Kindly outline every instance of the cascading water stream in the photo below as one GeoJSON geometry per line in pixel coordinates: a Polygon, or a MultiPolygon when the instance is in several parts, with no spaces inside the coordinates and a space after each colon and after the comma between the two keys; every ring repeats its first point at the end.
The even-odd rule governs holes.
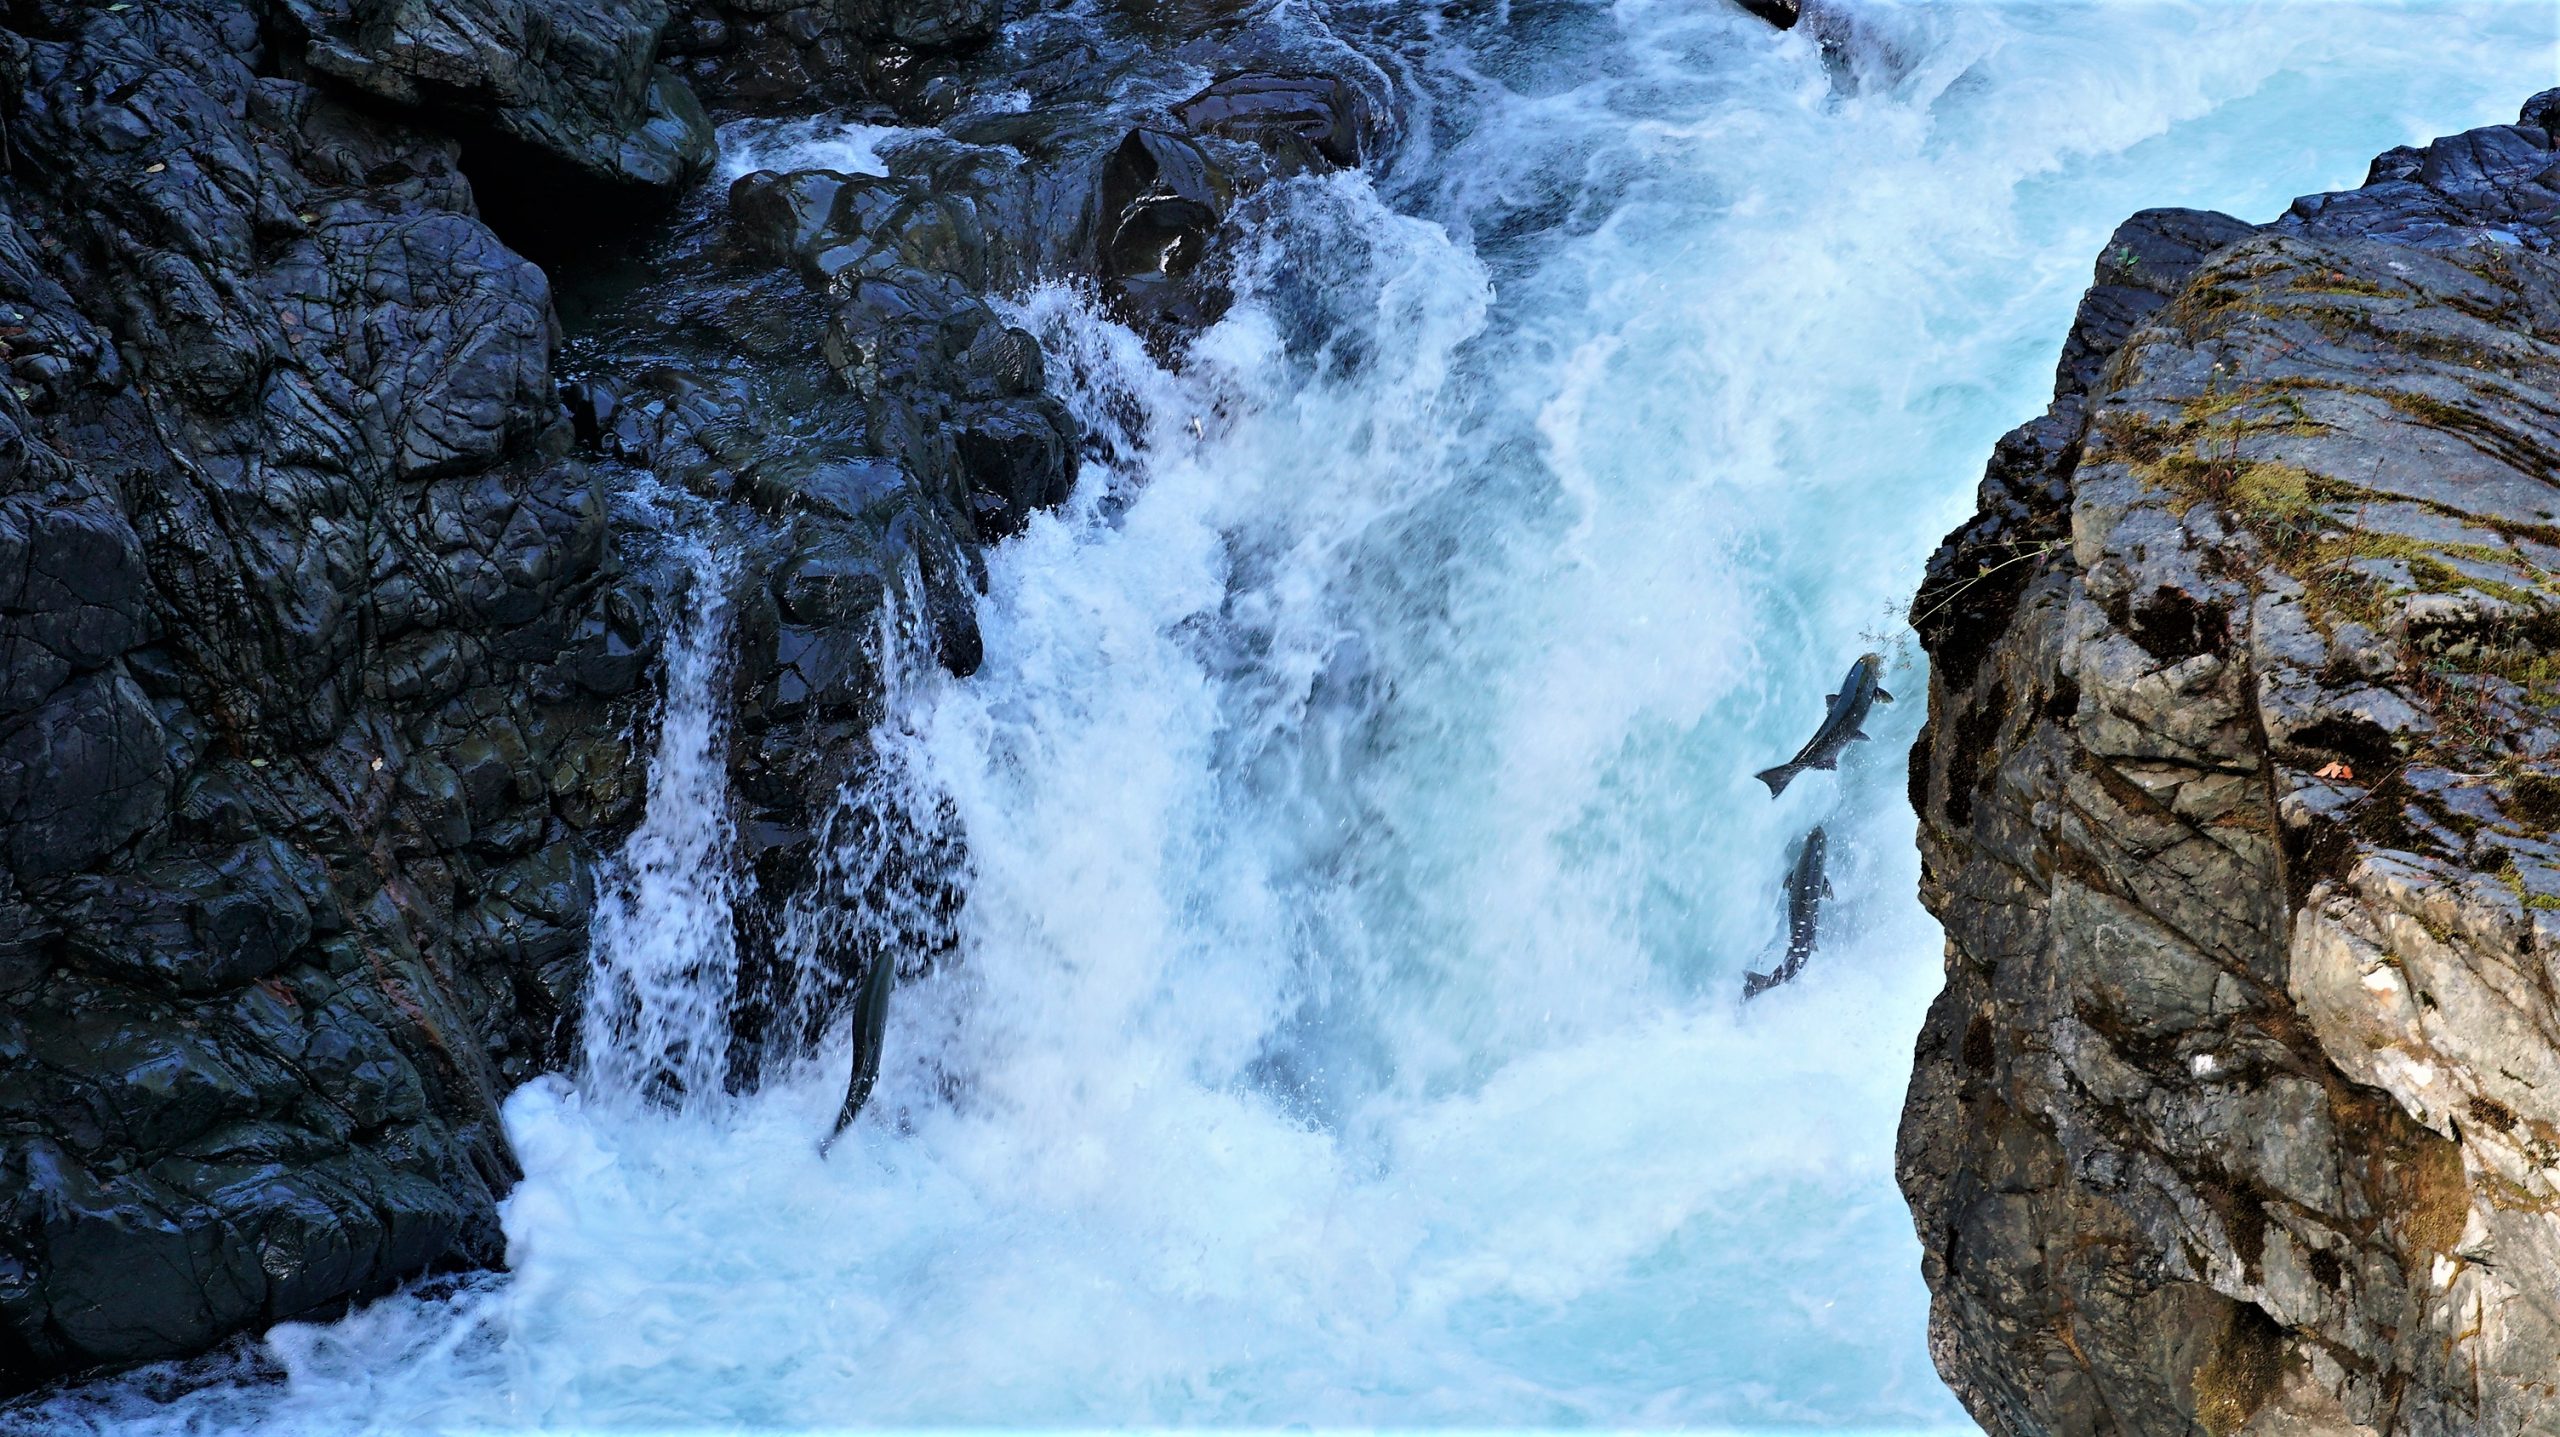
{"type": "Polygon", "coordinates": [[[723,1089],[727,1054],[726,1010],[736,979],[734,826],[728,797],[726,696],[730,566],[717,547],[698,535],[677,539],[675,560],[688,581],[664,659],[659,730],[642,822],[600,878],[579,1046],[583,1089],[600,1098],[637,1097],[671,1108],[723,1089]]]}
{"type": "Polygon", "coordinates": [[[992,554],[982,671],[966,682],[913,673],[836,830],[838,892],[873,896],[899,864],[956,864],[940,835],[965,833],[967,905],[956,915],[863,900],[872,945],[949,948],[899,988],[879,1095],[831,1157],[816,1149],[843,1091],[840,1045],[736,1103],[630,1102],[719,1088],[716,1003],[728,970],[715,604],[672,647],[652,800],[599,920],[587,1071],[527,1086],[507,1106],[526,1177],[506,1209],[511,1271],[272,1335],[285,1385],[214,1385],[162,1404],[146,1381],[86,1393],[51,1414],[121,1432],[700,1429],[1077,1423],[1945,1428],[1964,1419],[1928,1369],[1918,1255],[1890,1173],[1893,1125],[1941,943],[1920,909],[1900,767],[1926,683],[1904,666],[1858,754],[1773,801],[1750,775],[1801,743],[1852,655],[1906,652],[1896,611],[2002,429],[2037,410],[2092,255],[2118,218],[2154,203],[2272,216],[2293,194],[2353,183],[2378,148],[2503,118],[2549,75],[2560,20],[2539,5],[1849,4],[1840,55],[1704,0],[1434,8],[1347,3],[1303,7],[1398,79],[1415,114],[1397,170],[1296,181],[1254,201],[1233,311],[1172,371],[1068,290],[1019,300],[1098,448],[1071,503],[992,554]],[[1777,891],[1791,841],[1824,824],[1839,896],[1802,979],[1745,1007],[1737,990],[1782,934],[1777,891]]]}

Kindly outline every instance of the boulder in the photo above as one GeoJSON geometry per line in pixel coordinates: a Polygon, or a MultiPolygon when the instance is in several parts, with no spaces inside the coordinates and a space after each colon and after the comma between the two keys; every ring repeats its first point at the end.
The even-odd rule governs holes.
{"type": "Polygon", "coordinates": [[[1358,92],[1335,75],[1246,72],[1225,76],[1174,109],[1174,116],[1195,135],[1214,135],[1249,142],[1269,151],[1286,168],[1296,170],[1355,168],[1362,164],[1368,120],[1366,104],[1358,92]]]}
{"type": "Polygon", "coordinates": [[[1102,170],[1099,205],[1100,225],[1097,267],[1117,302],[1140,318],[1195,326],[1211,318],[1224,302],[1210,276],[1195,278],[1225,217],[1235,190],[1227,174],[1195,141],[1164,131],[1143,128],[1130,132],[1102,170]]]}

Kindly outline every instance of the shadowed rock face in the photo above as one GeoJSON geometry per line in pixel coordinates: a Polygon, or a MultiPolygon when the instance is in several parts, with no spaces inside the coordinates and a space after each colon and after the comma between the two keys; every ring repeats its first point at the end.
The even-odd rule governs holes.
{"type": "Polygon", "coordinates": [[[630,815],[639,787],[614,700],[640,682],[649,638],[608,554],[604,500],[554,397],[549,283],[478,221],[453,141],[361,114],[267,68],[256,14],[205,0],[122,7],[19,6],[0,46],[10,165],[0,196],[0,329],[12,375],[0,397],[0,1188],[0,1389],[64,1368],[180,1353],[435,1263],[496,1260],[493,1202],[514,1173],[493,1109],[506,1086],[558,1060],[561,1014],[580,967],[597,837],[630,815]]]}
{"type": "Polygon", "coordinates": [[[1055,396],[1039,344],[1003,318],[997,297],[1051,277],[1100,285],[1171,354],[1207,313],[1256,193],[1289,176],[1383,154],[1388,113],[1349,60],[1242,8],[1084,20],[993,4],[595,4],[582,0],[157,0],[121,8],[27,0],[0,17],[0,360],[0,1087],[0,1395],[72,1370],[180,1355],[430,1269],[497,1263],[496,1202],[516,1176],[496,1108],[513,1084],[570,1061],[598,865],[639,815],[657,646],[690,593],[630,490],[652,478],[729,551],[741,977],[733,1085],[837,1018],[842,993],[803,993],[778,948],[792,919],[814,920],[820,968],[859,977],[884,938],[927,958],[949,945],[962,841],[844,801],[881,710],[883,611],[901,597],[933,657],[957,674],[976,667],[982,551],[1070,493],[1084,438],[1055,396]],[[699,185],[710,133],[687,76],[717,105],[938,123],[992,89],[1030,96],[895,152],[892,175],[754,174],[724,193],[699,185]],[[1196,214],[1112,167],[1139,134],[1159,137],[1218,204],[1196,214]],[[512,237],[582,259],[555,285],[480,218],[494,186],[512,237]],[[1177,232],[1183,264],[1116,268],[1132,223],[1177,232]],[[893,915],[888,926],[825,922],[847,905],[893,915]]]}
{"type": "Polygon", "coordinates": [[[2560,1432],[2550,1385],[2560,1334],[2560,1011],[2550,965],[2560,904],[2560,663],[2560,158],[2552,150],[2559,91],[2528,104],[2523,121],[2382,155],[2363,189],[2302,200],[2270,226],[2180,210],[2138,214],[2110,240],[2063,357],[2052,410],[2002,440],[1983,483],[1980,515],[1941,547],[1913,611],[1934,663],[1929,724],[1912,756],[1927,903],[1947,927],[1947,983],[1923,1030],[1901,1136],[1900,1173],[1925,1250],[1938,1367],[1994,1433],[2560,1432]]]}
{"type": "Polygon", "coordinates": [[[280,0],[277,26],[311,74],[399,108],[431,108],[439,123],[492,144],[543,181],[582,180],[595,189],[631,189],[669,197],[708,163],[713,145],[709,118],[682,81],[655,63],[669,15],[667,0],[483,0],[467,5],[438,0],[280,0]]]}
{"type": "Polygon", "coordinates": [[[1025,0],[680,0],[666,43],[671,59],[703,92],[751,112],[787,112],[825,104],[875,104],[910,118],[939,119],[952,113],[970,92],[971,62],[997,40],[1006,23],[1042,8],[1025,0]]]}

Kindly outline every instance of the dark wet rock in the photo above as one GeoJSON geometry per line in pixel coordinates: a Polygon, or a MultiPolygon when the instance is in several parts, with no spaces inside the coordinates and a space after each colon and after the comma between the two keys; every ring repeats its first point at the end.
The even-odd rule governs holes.
{"type": "MultiPolygon", "coordinates": [[[[561,1061],[566,991],[543,985],[537,967],[582,950],[593,855],[633,814],[637,767],[625,736],[654,623],[622,590],[596,468],[578,458],[554,388],[551,288],[479,220],[455,135],[340,101],[353,79],[277,77],[258,10],[214,0],[130,6],[20,6],[1,29],[10,173],[0,185],[0,336],[13,377],[0,402],[0,1152],[0,1391],[67,1369],[175,1355],[442,1264],[497,1260],[496,1200],[514,1173],[494,1106],[508,1084],[561,1061]]],[[[567,115],[589,79],[538,47],[514,58],[514,93],[567,115]]],[[[482,100],[422,88],[401,104],[498,124],[482,100]]],[[[401,65],[381,33],[348,31],[388,80],[401,65]]]]}
{"type": "Polygon", "coordinates": [[[999,0],[845,0],[838,10],[849,30],[867,41],[909,46],[921,50],[953,50],[982,45],[993,38],[1009,7],[999,0]]]}
{"type": "Polygon", "coordinates": [[[2366,185],[2356,190],[2299,198],[2279,225],[2310,234],[2381,240],[2414,247],[2468,248],[2483,243],[2518,245],[2545,254],[2560,242],[2560,178],[2552,174],[2553,139],[2542,124],[2552,118],[2546,106],[2516,125],[2486,128],[2436,140],[2425,147],[2402,147],[2377,158],[2366,185]]]}
{"type": "Polygon", "coordinates": [[[1032,397],[1019,400],[991,402],[976,409],[957,429],[955,439],[959,459],[968,474],[979,530],[993,538],[1018,532],[1031,513],[1063,503],[1070,493],[1074,474],[1073,434],[1055,407],[1032,397]]]}
{"type": "Polygon", "coordinates": [[[537,181],[565,178],[668,195],[707,166],[713,146],[709,117],[680,78],[654,62],[670,16],[666,0],[284,0],[279,14],[309,73],[391,106],[431,109],[441,125],[464,127],[505,151],[511,164],[537,181]]]}
{"type": "Polygon", "coordinates": [[[2560,1339],[2547,1299],[2560,1274],[2560,1022],[2547,983],[2560,732],[2549,652],[2560,629],[2559,263],[2548,255],[2556,156],[2535,122],[2384,155],[2364,190],[2303,200],[2268,227],[2179,211],[2139,215],[2111,240],[2063,360],[2053,410],[2004,440],[1984,481],[1982,512],[1940,550],[1914,616],[1935,661],[1929,725],[1912,757],[1927,902],[1947,928],[1947,981],[1920,1039],[1899,1154],[1933,1292],[1932,1355],[1973,1414],[1994,1433],[2549,1431],[2548,1362],[2560,1339]]]}
{"type": "Polygon", "coordinates": [[[1356,168],[1370,145],[1368,107],[1359,92],[1334,75],[1244,73],[1226,76],[1174,108],[1175,117],[1193,133],[1247,141],[1273,153],[1288,168],[1307,170],[1356,168]]]}
{"type": "Polygon", "coordinates": [[[811,169],[785,173],[758,171],[733,182],[728,202],[741,242],[772,258],[802,262],[838,236],[836,202],[855,177],[831,171],[811,169]]]}
{"type": "Polygon", "coordinates": [[[779,518],[805,512],[850,521],[883,519],[912,504],[918,495],[913,479],[898,461],[876,456],[834,457],[805,454],[771,455],[755,466],[750,483],[750,499],[759,510],[779,518]]]}
{"type": "Polygon", "coordinates": [[[742,177],[731,187],[730,206],[740,240],[759,251],[794,264],[811,285],[823,287],[870,278],[894,279],[903,274],[946,278],[965,293],[984,286],[986,241],[969,210],[916,181],[807,169],[787,174],[759,172],[742,177]]]}
{"type": "Polygon", "coordinates": [[[715,101],[757,112],[829,104],[881,103],[919,118],[938,118],[957,102],[965,60],[994,42],[1005,23],[1034,8],[1021,0],[824,0],[795,4],[788,0],[696,0],[681,6],[666,49],[685,58],[688,75],[715,101]]]}
{"type": "Polygon", "coordinates": [[[1183,137],[1151,129],[1134,130],[1110,158],[1102,177],[1098,268],[1121,302],[1143,315],[1199,322],[1217,305],[1188,282],[1205,258],[1232,200],[1234,183],[1199,145],[1183,137]]]}
{"type": "Polygon", "coordinates": [[[742,421],[749,394],[741,380],[733,375],[699,374],[674,366],[655,365],[624,377],[587,375],[564,385],[563,396],[581,440],[602,455],[656,475],[658,479],[707,499],[726,498],[737,485],[737,471],[754,453],[742,421]]]}

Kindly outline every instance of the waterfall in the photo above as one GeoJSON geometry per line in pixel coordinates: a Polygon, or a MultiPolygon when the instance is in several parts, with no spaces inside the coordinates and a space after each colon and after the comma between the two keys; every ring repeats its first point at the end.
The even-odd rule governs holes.
{"type": "Polygon", "coordinates": [[[756,1059],[787,1065],[825,1047],[825,1024],[844,1020],[853,991],[882,966],[904,978],[920,977],[954,947],[956,907],[965,886],[966,850],[947,799],[917,769],[911,720],[935,668],[923,621],[922,574],[911,569],[889,591],[869,642],[887,716],[871,735],[869,760],[848,776],[821,817],[815,880],[781,902],[772,972],[756,975],[770,990],[742,993],[738,909],[754,897],[739,854],[729,777],[733,556],[697,508],[653,491],[642,499],[656,529],[674,534],[659,561],[681,580],[669,599],[656,732],[643,819],[601,872],[578,1047],[578,1091],[586,1102],[699,1111],[755,1079],[736,1072],[742,997],[757,1005],[756,1059]]]}
{"type": "MultiPolygon", "coordinates": [[[[1016,297],[1094,443],[1074,498],[989,554],[982,670],[963,681],[911,665],[827,835],[821,886],[785,926],[807,1004],[876,957],[901,964],[880,1086],[863,1121],[823,1156],[848,1061],[841,1031],[719,1104],[736,889],[723,787],[721,554],[700,552],[686,621],[671,635],[647,815],[605,884],[582,1071],[525,1085],[505,1114],[526,1176],[505,1210],[510,1272],[278,1330],[265,1349],[291,1377],[115,1406],[116,1432],[845,1428],[852,1425],[1539,1426],[1946,1430],[1964,1419],[1929,1367],[1919,1256],[1890,1166],[1912,1038],[1939,981],[1940,935],[1920,908],[1901,764],[1921,707],[1897,609],[2003,430],[2037,410],[2100,241],[2132,209],[2186,203],[2266,219],[2297,194],[2356,182],[2377,149],[2501,118],[2548,78],[2548,10],[2490,4],[1829,4],[1830,23],[1782,35],[1713,0],[1439,7],[1341,2],[1286,7],[1369,54],[1405,91],[1408,141],[1395,169],[1292,180],[1248,203],[1229,313],[1172,365],[1070,287],[1016,297]],[[1806,739],[1843,668],[1870,647],[1898,660],[1866,745],[1775,801],[1750,777],[1806,739]],[[1801,978],[1743,1007],[1739,984],[1784,938],[1779,892],[1791,843],[1821,824],[1837,896],[1801,978]]],[[[875,158],[891,137],[804,127],[774,140],[875,158]]]]}
{"type": "Polygon", "coordinates": [[[739,966],[733,912],[740,884],[727,769],[731,566],[716,543],[690,534],[676,541],[675,559],[686,581],[665,641],[657,740],[649,765],[648,797],[641,823],[601,874],[579,1043],[584,1089],[601,1097],[636,1097],[679,1108],[723,1091],[727,1063],[728,1009],[739,966]]]}

